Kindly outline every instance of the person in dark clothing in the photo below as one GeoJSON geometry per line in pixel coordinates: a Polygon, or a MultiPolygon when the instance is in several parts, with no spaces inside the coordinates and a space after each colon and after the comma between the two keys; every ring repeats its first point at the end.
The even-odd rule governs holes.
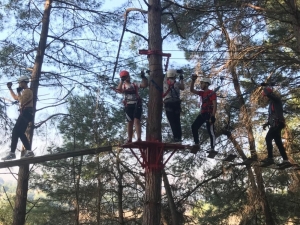
{"type": "Polygon", "coordinates": [[[200,82],[201,88],[203,90],[199,91],[195,90],[194,87],[195,80],[197,79],[197,75],[193,75],[191,84],[190,88],[190,92],[200,96],[202,102],[201,107],[201,112],[191,126],[195,145],[192,148],[192,152],[195,153],[200,149],[199,142],[199,136],[198,131],[201,126],[205,123],[206,123],[206,127],[209,135],[210,136],[211,148],[210,152],[215,152],[215,134],[214,130],[215,116],[217,108],[217,100],[216,93],[212,90],[208,89],[209,85],[211,84],[211,80],[208,78],[202,78],[200,82]]]}
{"type": "Polygon", "coordinates": [[[28,88],[29,78],[25,76],[21,76],[18,80],[19,86],[17,89],[17,96],[12,89],[12,83],[10,82],[7,83],[7,86],[10,91],[11,96],[16,100],[18,100],[20,105],[20,114],[13,129],[12,133],[11,146],[11,150],[7,156],[1,159],[4,160],[11,160],[16,158],[15,153],[18,141],[18,138],[20,138],[22,142],[24,147],[26,150],[22,157],[23,158],[30,157],[34,157],[34,153],[31,150],[31,146],[25,134],[28,125],[33,119],[33,95],[32,91],[28,88]]]}
{"type": "Polygon", "coordinates": [[[263,93],[262,94],[265,99],[265,100],[269,102],[268,116],[268,120],[267,123],[263,124],[263,129],[265,130],[267,126],[270,126],[269,130],[265,138],[266,144],[267,145],[268,157],[262,160],[263,164],[265,165],[269,165],[274,164],[273,153],[273,148],[272,141],[274,140],[276,145],[278,148],[283,160],[281,164],[278,165],[282,166],[289,165],[290,163],[287,156],[285,149],[282,142],[281,133],[282,130],[285,126],[285,120],[283,114],[283,107],[281,99],[276,95],[274,94],[272,89],[268,87],[267,87],[263,89],[263,93]]]}
{"type": "Polygon", "coordinates": [[[178,71],[173,69],[171,69],[167,71],[166,79],[164,83],[164,87],[163,100],[164,106],[166,113],[167,118],[171,127],[171,128],[173,135],[173,143],[178,143],[178,144],[182,142],[181,137],[182,139],[182,132],[180,118],[181,109],[180,90],[184,90],[183,76],[184,75],[180,74],[180,81],[176,83],[176,76],[178,75],[178,71]]]}

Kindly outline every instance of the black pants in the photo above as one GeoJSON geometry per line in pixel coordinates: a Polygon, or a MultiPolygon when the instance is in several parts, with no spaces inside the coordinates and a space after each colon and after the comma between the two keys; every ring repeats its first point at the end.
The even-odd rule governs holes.
{"type": "Polygon", "coordinates": [[[179,99],[178,101],[170,102],[165,102],[164,104],[167,118],[171,127],[171,129],[173,134],[173,138],[181,140],[182,136],[182,131],[180,118],[181,108],[181,103],[179,99]]]}
{"type": "Polygon", "coordinates": [[[169,122],[169,124],[170,124],[174,139],[178,139],[181,140],[182,136],[181,122],[180,119],[180,113],[172,111],[166,111],[166,115],[169,122]]]}
{"type": "Polygon", "coordinates": [[[287,160],[288,159],[283,145],[281,136],[281,132],[284,127],[284,125],[282,124],[278,124],[280,125],[274,127],[270,127],[270,128],[265,138],[267,147],[268,154],[268,158],[273,158],[273,147],[272,142],[274,138],[275,143],[278,148],[283,160],[287,160]]]}
{"type": "Polygon", "coordinates": [[[209,121],[211,114],[209,113],[202,113],[198,115],[198,116],[191,126],[194,140],[195,144],[199,144],[199,135],[198,131],[201,126],[206,122],[206,126],[208,133],[210,137],[210,140],[211,148],[214,149],[215,143],[215,139],[214,124],[211,124],[209,121]]]}
{"type": "Polygon", "coordinates": [[[12,132],[11,147],[11,152],[13,152],[14,153],[16,149],[18,141],[18,138],[20,138],[26,150],[31,150],[31,146],[25,134],[25,132],[29,123],[30,122],[31,122],[33,118],[32,109],[25,109],[19,116],[14,127],[12,132]]]}

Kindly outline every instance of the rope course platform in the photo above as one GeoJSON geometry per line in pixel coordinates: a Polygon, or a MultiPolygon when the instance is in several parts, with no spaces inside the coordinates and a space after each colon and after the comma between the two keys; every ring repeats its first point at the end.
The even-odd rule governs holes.
{"type": "Polygon", "coordinates": [[[3,168],[19,166],[30,164],[40,163],[50,161],[62,159],[72,157],[82,156],[85,155],[96,154],[98,153],[112,151],[112,147],[115,147],[113,146],[104,146],[106,147],[102,147],[87,149],[72,151],[64,152],[55,154],[51,154],[29,158],[23,158],[15,160],[0,162],[0,169],[3,168]]]}
{"type": "Polygon", "coordinates": [[[132,153],[136,158],[143,168],[145,168],[149,170],[159,170],[163,169],[166,164],[170,159],[176,151],[180,151],[180,150],[184,151],[186,150],[191,151],[189,150],[193,147],[189,145],[176,144],[159,142],[160,141],[140,141],[136,142],[127,143],[121,146],[121,147],[125,148],[129,148],[132,153]],[[165,151],[172,153],[163,161],[163,155],[165,151]],[[142,159],[139,157],[133,149],[139,149],[142,159]]]}

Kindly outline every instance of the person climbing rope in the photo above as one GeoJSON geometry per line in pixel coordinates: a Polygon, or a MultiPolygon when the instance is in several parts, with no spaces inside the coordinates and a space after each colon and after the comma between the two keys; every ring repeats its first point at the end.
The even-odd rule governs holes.
{"type": "Polygon", "coordinates": [[[184,90],[183,75],[183,71],[181,70],[177,70],[171,69],[167,71],[166,78],[163,87],[164,87],[163,100],[165,110],[167,118],[171,127],[171,128],[173,135],[173,143],[178,143],[178,144],[182,142],[181,137],[182,139],[182,132],[180,118],[181,109],[180,90],[184,90]],[[176,77],[179,73],[180,74],[179,78],[180,82],[176,82],[176,77]]]}
{"type": "Polygon", "coordinates": [[[214,130],[215,116],[217,108],[217,100],[216,93],[212,90],[208,89],[208,88],[211,83],[211,82],[210,78],[202,78],[200,82],[201,88],[202,90],[198,91],[194,89],[194,85],[197,78],[197,75],[192,75],[192,79],[190,88],[190,92],[200,96],[202,104],[201,105],[201,110],[195,121],[193,123],[191,127],[194,140],[194,144],[192,148],[192,153],[196,153],[200,150],[199,141],[199,136],[198,131],[201,126],[205,123],[206,123],[206,127],[210,138],[211,149],[210,149],[209,153],[217,153],[214,149],[215,145],[215,135],[214,130]]]}
{"type": "Polygon", "coordinates": [[[21,76],[18,80],[19,86],[16,90],[17,92],[17,96],[12,89],[12,82],[8,82],[7,85],[11,95],[14,99],[19,101],[20,106],[19,110],[20,114],[16,122],[12,132],[11,146],[11,150],[7,156],[1,159],[4,160],[11,160],[16,158],[15,153],[18,141],[18,138],[20,138],[22,142],[25,149],[25,152],[21,158],[34,157],[34,153],[31,150],[31,146],[25,134],[27,128],[29,123],[33,120],[33,95],[32,90],[30,90],[28,86],[29,80],[28,76],[21,76]]]}
{"type": "Polygon", "coordinates": [[[285,125],[285,120],[283,114],[283,107],[281,99],[278,93],[275,94],[270,87],[264,87],[262,94],[265,102],[269,104],[268,115],[268,120],[263,126],[264,131],[268,125],[270,127],[265,138],[266,143],[267,147],[268,156],[260,162],[264,163],[261,166],[266,166],[274,164],[273,153],[273,148],[272,141],[274,140],[276,145],[278,148],[283,160],[279,165],[283,167],[291,165],[289,161],[284,147],[282,141],[281,132],[285,125]]]}
{"type": "Polygon", "coordinates": [[[128,143],[132,142],[133,130],[133,125],[135,125],[135,127],[137,135],[137,141],[141,141],[141,124],[140,122],[142,114],[142,100],[139,95],[138,90],[140,88],[144,88],[148,87],[148,80],[145,75],[144,71],[141,71],[141,75],[142,81],[141,83],[132,83],[130,80],[130,75],[128,71],[124,70],[120,72],[120,82],[116,90],[120,93],[124,93],[124,98],[123,102],[125,107],[125,111],[127,122],[128,122],[127,127],[128,136],[127,143],[128,143]]]}

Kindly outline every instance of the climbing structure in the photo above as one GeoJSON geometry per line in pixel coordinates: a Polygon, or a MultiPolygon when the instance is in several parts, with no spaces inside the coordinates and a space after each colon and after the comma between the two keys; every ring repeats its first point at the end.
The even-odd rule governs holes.
{"type": "Polygon", "coordinates": [[[190,146],[189,145],[185,145],[168,143],[164,143],[157,141],[140,141],[138,142],[134,142],[126,144],[121,147],[125,148],[129,148],[132,153],[136,158],[141,165],[145,170],[146,172],[151,170],[155,170],[158,171],[163,169],[166,164],[170,159],[176,151],[189,151],[190,146]],[[164,152],[168,152],[171,154],[164,160],[163,158],[164,152]],[[139,157],[137,152],[136,151],[137,148],[140,153],[141,157],[139,157]]]}

